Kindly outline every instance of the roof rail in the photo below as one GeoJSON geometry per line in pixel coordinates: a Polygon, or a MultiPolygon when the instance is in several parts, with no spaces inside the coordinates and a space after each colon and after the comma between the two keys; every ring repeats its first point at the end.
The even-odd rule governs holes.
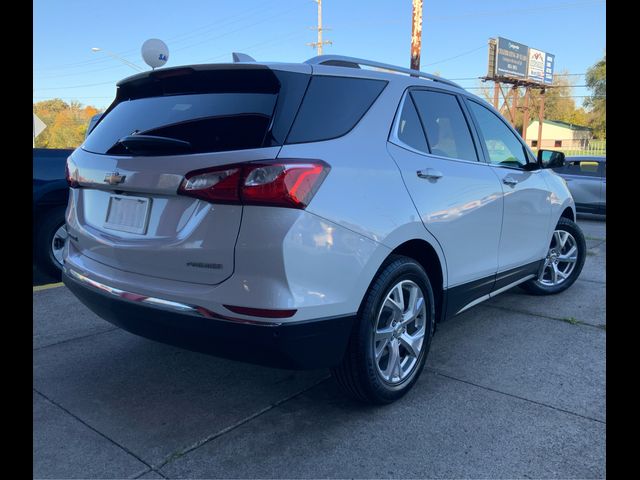
{"type": "Polygon", "coordinates": [[[351,57],[338,55],[321,55],[309,59],[304,63],[312,65],[330,65],[357,68],[361,65],[366,66],[379,68],[395,72],[408,74],[414,76],[428,79],[458,88],[463,89],[460,85],[435,75],[419,71],[374,61],[351,57]]]}

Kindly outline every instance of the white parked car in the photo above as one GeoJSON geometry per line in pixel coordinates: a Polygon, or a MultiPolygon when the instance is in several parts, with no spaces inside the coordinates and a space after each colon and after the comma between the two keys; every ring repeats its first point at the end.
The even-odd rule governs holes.
{"type": "Polygon", "coordinates": [[[64,283],[95,313],[126,330],[159,341],[225,357],[285,368],[331,368],[339,384],[354,397],[373,403],[389,403],[406,393],[416,382],[424,365],[436,324],[518,284],[534,294],[553,294],[567,289],[580,274],[585,258],[585,238],[575,222],[575,205],[565,183],[543,163],[544,151],[537,160],[519,136],[491,106],[452,82],[428,74],[361,59],[327,55],[299,64],[249,62],[166,68],[131,76],[118,84],[117,97],[85,141],[68,159],[67,174],[71,190],[67,213],[68,240],[64,255],[64,283]]]}

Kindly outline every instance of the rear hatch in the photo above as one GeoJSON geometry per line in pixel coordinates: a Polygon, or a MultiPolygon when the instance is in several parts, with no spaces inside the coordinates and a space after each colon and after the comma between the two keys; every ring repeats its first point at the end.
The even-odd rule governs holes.
{"type": "Polygon", "coordinates": [[[310,67],[298,65],[273,68],[254,64],[224,64],[165,69],[130,77],[119,84],[116,98],[82,145],[70,156],[67,175],[75,182],[70,201],[72,208],[68,226],[74,249],[94,260],[118,269],[160,278],[207,284],[219,284],[233,273],[234,249],[242,216],[242,206],[209,202],[178,194],[178,188],[188,172],[230,164],[275,159],[288,132],[309,80],[310,67]]]}

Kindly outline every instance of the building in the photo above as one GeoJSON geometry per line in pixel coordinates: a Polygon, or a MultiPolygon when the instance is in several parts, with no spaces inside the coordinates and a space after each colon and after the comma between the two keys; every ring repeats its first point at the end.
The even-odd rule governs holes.
{"type": "MultiPolygon", "coordinates": [[[[575,125],[565,122],[553,120],[544,120],[542,128],[541,148],[586,148],[593,137],[592,130],[587,127],[575,125]]],[[[539,122],[535,120],[528,126],[526,134],[527,144],[533,148],[537,148],[538,130],[539,122]]]]}

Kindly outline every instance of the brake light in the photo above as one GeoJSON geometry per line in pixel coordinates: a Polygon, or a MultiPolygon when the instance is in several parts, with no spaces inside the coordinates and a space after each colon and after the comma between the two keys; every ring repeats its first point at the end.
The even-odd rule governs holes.
{"type": "Polygon", "coordinates": [[[227,203],[251,205],[269,205],[304,209],[310,202],[330,170],[330,166],[321,160],[297,160],[285,159],[271,162],[248,163],[237,165],[229,165],[214,169],[198,170],[188,173],[178,189],[179,194],[190,196],[214,203],[227,203]]]}
{"type": "Polygon", "coordinates": [[[66,160],[65,167],[65,177],[68,184],[70,188],[77,188],[79,185],[77,178],[77,168],[74,172],[72,176],[70,169],[69,162],[70,164],[70,157],[66,160]]]}

